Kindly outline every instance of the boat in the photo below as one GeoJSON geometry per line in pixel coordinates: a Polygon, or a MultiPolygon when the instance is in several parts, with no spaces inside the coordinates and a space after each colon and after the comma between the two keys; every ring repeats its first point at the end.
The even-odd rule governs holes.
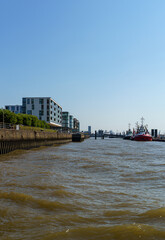
{"type": "Polygon", "coordinates": [[[147,124],[145,127],[143,124],[144,119],[142,116],[141,121],[141,126],[139,127],[137,122],[137,131],[135,135],[133,136],[132,140],[139,141],[152,141],[152,137],[149,133],[149,132],[147,128],[147,124]]]}
{"type": "Polygon", "coordinates": [[[128,124],[128,130],[126,131],[126,135],[122,138],[125,140],[129,140],[133,137],[133,133],[130,128],[130,124],[128,124]]]}

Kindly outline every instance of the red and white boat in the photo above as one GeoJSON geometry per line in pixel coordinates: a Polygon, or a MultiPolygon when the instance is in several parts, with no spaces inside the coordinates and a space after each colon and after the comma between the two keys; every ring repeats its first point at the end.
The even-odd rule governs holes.
{"type": "Polygon", "coordinates": [[[137,131],[135,135],[134,135],[132,140],[139,141],[152,141],[152,137],[149,133],[147,128],[147,124],[145,127],[143,124],[144,119],[142,116],[141,120],[142,122],[140,128],[137,123],[137,131]]]}

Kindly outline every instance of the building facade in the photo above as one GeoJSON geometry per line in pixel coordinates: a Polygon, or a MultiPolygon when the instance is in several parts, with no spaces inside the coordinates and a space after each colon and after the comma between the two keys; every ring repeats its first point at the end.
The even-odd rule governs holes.
{"type": "Polygon", "coordinates": [[[88,126],[88,133],[91,134],[91,126],[88,126]]]}
{"type": "Polygon", "coordinates": [[[65,128],[69,128],[70,119],[69,118],[69,112],[62,112],[62,127],[65,128]]]}
{"type": "Polygon", "coordinates": [[[5,109],[17,114],[20,113],[22,113],[22,105],[7,105],[6,104],[5,109]]]}
{"type": "Polygon", "coordinates": [[[74,132],[80,132],[80,123],[75,117],[73,120],[73,126],[74,132]]]}
{"type": "Polygon", "coordinates": [[[80,130],[80,124],[78,120],[71,115],[70,114],[69,112],[62,112],[62,125],[63,129],[70,130],[74,132],[79,132],[80,130]]]}
{"type": "Polygon", "coordinates": [[[69,126],[72,130],[74,128],[73,123],[73,115],[69,115],[69,126]]]}
{"type": "Polygon", "coordinates": [[[62,107],[58,104],[50,97],[24,97],[26,98],[22,98],[22,111],[23,113],[32,115],[37,116],[39,120],[43,120],[49,124],[53,127],[62,127],[62,107]]]}

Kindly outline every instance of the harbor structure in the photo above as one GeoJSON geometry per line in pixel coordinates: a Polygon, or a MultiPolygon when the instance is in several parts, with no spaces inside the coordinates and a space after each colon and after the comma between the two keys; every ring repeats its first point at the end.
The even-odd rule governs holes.
{"type": "Polygon", "coordinates": [[[20,113],[22,113],[22,105],[5,105],[5,109],[17,114],[20,113]]]}
{"type": "Polygon", "coordinates": [[[25,114],[33,115],[38,117],[39,120],[43,120],[53,127],[62,127],[62,108],[55,100],[50,97],[25,97],[23,98],[22,99],[22,112],[25,114]]]}

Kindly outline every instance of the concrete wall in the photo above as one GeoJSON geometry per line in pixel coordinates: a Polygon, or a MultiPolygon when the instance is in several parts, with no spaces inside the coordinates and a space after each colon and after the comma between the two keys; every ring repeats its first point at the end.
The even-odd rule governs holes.
{"type": "Polygon", "coordinates": [[[0,129],[0,154],[4,154],[17,149],[28,149],[43,146],[49,146],[55,144],[60,144],[70,142],[72,141],[72,136],[71,134],[67,134],[54,132],[31,131],[19,130],[20,131],[14,130],[12,130],[0,129]]]}

